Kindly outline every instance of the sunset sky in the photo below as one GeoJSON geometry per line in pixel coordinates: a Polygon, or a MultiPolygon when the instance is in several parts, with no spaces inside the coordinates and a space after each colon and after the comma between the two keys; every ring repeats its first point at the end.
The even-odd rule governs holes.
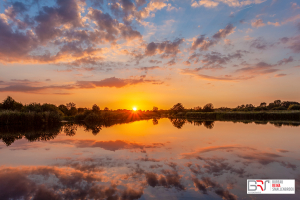
{"type": "Polygon", "coordinates": [[[96,103],[102,109],[106,106],[112,109],[123,108],[152,109],[154,105],[161,109],[168,109],[180,101],[187,108],[213,103],[215,107],[225,106],[230,107],[250,103],[258,105],[262,102],[272,102],[277,99],[295,101],[300,101],[300,95],[298,87],[300,78],[300,0],[294,0],[133,0],[26,0],[22,1],[4,0],[0,2],[0,101],[9,95],[19,102],[26,103],[36,102],[45,103],[64,104],[72,101],[79,107],[90,107],[96,103]]]}

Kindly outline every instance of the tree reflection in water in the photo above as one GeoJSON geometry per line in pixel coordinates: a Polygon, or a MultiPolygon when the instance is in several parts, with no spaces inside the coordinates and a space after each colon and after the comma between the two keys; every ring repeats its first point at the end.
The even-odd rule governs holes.
{"type": "Polygon", "coordinates": [[[49,127],[47,126],[38,126],[34,127],[30,126],[19,126],[15,125],[13,126],[0,126],[0,139],[8,146],[9,146],[17,140],[24,138],[31,142],[38,141],[43,140],[41,141],[46,141],[54,139],[61,131],[62,129],[61,125],[57,125],[49,127]]]}
{"type": "Polygon", "coordinates": [[[177,129],[181,129],[183,126],[187,121],[186,119],[176,118],[169,118],[174,127],[179,128],[177,129]]]}
{"type": "Polygon", "coordinates": [[[201,126],[202,124],[208,129],[212,129],[214,126],[214,121],[194,121],[189,119],[189,120],[181,118],[169,118],[174,127],[179,128],[177,129],[181,129],[186,123],[194,124],[194,126],[201,126]]]}
{"type": "MultiPolygon", "coordinates": [[[[107,121],[103,123],[93,123],[77,122],[67,123],[56,125],[50,127],[46,126],[15,126],[0,126],[0,138],[8,147],[12,144],[17,140],[23,139],[23,137],[32,142],[41,140],[46,141],[54,139],[59,133],[63,131],[67,136],[73,136],[76,134],[78,127],[83,127],[86,132],[90,132],[94,135],[98,135],[103,128],[108,128],[115,125],[119,124],[123,124],[130,123],[137,120],[127,119],[125,120],[111,121],[107,121]]],[[[202,126],[202,125],[208,129],[213,129],[216,121],[204,121],[195,119],[175,118],[169,118],[169,119],[173,126],[179,129],[182,129],[184,125],[188,123],[197,126],[202,126]]],[[[300,122],[292,121],[244,121],[232,121],[235,123],[240,123],[249,124],[254,123],[258,125],[262,125],[271,124],[279,128],[283,126],[290,126],[295,127],[300,126],[300,122]]],[[[152,121],[153,125],[158,125],[158,118],[153,118],[152,121]]]]}
{"type": "Polygon", "coordinates": [[[153,125],[158,125],[158,120],[156,118],[152,118],[154,119],[151,121],[153,121],[153,125]]]}
{"type": "Polygon", "coordinates": [[[77,124],[71,123],[66,123],[64,126],[64,134],[65,132],[67,136],[74,136],[76,134],[77,128],[77,124]]]}

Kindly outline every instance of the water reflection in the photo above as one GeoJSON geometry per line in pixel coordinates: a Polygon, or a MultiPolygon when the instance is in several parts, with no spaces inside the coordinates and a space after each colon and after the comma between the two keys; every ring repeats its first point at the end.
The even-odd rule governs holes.
{"type": "MultiPolygon", "coordinates": [[[[35,127],[21,126],[0,126],[0,139],[8,146],[15,142],[17,140],[24,138],[28,139],[28,141],[50,140],[55,138],[62,130],[68,136],[74,136],[76,133],[78,127],[83,127],[86,132],[90,132],[94,135],[99,134],[102,129],[111,127],[115,125],[122,124],[132,123],[132,120],[126,120],[122,121],[108,121],[104,123],[89,123],[79,122],[75,123],[73,122],[69,123],[65,123],[58,125],[50,127],[39,126],[35,127]]],[[[205,121],[180,118],[169,118],[169,119],[173,126],[179,129],[183,128],[185,124],[191,124],[195,126],[203,126],[208,129],[213,129],[216,121],[205,121]]],[[[254,124],[260,125],[264,125],[271,124],[278,128],[285,126],[297,127],[300,126],[300,122],[264,121],[233,121],[233,123],[254,124]]],[[[152,121],[153,125],[158,125],[158,119],[153,117],[152,121]]]]}
{"type": "MultiPolygon", "coordinates": [[[[195,126],[202,126],[202,125],[208,129],[212,129],[214,127],[215,121],[208,121],[191,119],[179,118],[169,118],[170,121],[173,125],[175,127],[179,129],[180,129],[186,124],[192,124],[195,126]]],[[[289,126],[293,126],[295,127],[300,126],[300,122],[292,122],[286,121],[288,122],[276,121],[229,121],[235,123],[240,123],[249,124],[254,123],[258,125],[265,125],[269,123],[272,124],[276,127],[289,126]]]]}
{"type": "Polygon", "coordinates": [[[15,142],[17,140],[24,138],[31,142],[43,140],[43,141],[47,141],[53,139],[59,134],[62,129],[62,126],[60,125],[50,127],[44,126],[38,126],[34,127],[30,126],[19,126],[16,125],[12,126],[0,126],[0,139],[8,146],[15,142]]]}
{"type": "Polygon", "coordinates": [[[239,123],[212,121],[198,121],[183,119],[155,119],[131,123],[105,124],[66,123],[58,127],[45,127],[23,130],[19,128],[1,127],[1,139],[6,143],[0,146],[0,199],[127,199],[223,199],[227,200],[244,199],[299,199],[298,191],[293,195],[246,195],[246,178],[271,178],[296,179],[296,185],[299,189],[300,181],[299,158],[300,152],[298,147],[299,135],[299,128],[292,128],[290,123],[277,122],[267,123],[263,122],[239,123]],[[9,135],[12,139],[6,139],[9,135]]]}

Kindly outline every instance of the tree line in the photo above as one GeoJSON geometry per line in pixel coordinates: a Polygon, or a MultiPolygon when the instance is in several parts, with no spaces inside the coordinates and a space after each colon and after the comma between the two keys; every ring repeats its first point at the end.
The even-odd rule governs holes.
{"type": "MultiPolygon", "coordinates": [[[[69,117],[75,116],[80,114],[86,116],[91,113],[100,114],[103,110],[104,112],[113,111],[106,107],[102,110],[101,110],[99,106],[95,104],[90,108],[83,108],[81,107],[77,108],[75,103],[71,102],[57,106],[53,104],[46,103],[42,104],[38,103],[32,103],[23,105],[22,103],[15,101],[12,97],[8,96],[0,105],[0,111],[7,110],[11,110],[23,112],[37,112],[35,113],[44,112],[55,112],[62,116],[69,117]]],[[[146,112],[151,112],[169,114],[177,114],[181,112],[203,112],[226,111],[257,111],[280,110],[300,110],[300,103],[293,101],[286,101],[276,100],[268,104],[266,102],[262,102],[259,106],[255,106],[252,104],[243,104],[238,106],[234,108],[222,107],[218,108],[214,108],[214,105],[211,103],[205,104],[203,107],[199,106],[192,108],[185,108],[182,103],[178,103],[168,110],[159,110],[158,107],[153,106],[153,110],[146,112]]],[[[130,111],[125,109],[119,109],[115,111],[123,112],[130,111]]],[[[142,112],[141,110],[136,112],[142,112]]]]}
{"type": "Polygon", "coordinates": [[[180,103],[175,104],[170,110],[171,114],[177,114],[183,112],[204,112],[225,111],[258,111],[287,110],[300,110],[300,104],[299,102],[291,101],[287,101],[275,100],[275,101],[268,104],[266,102],[262,102],[259,106],[255,106],[252,104],[243,104],[238,106],[234,108],[222,107],[218,108],[214,108],[214,105],[211,103],[205,104],[203,107],[199,106],[192,108],[186,108],[180,103]]]}

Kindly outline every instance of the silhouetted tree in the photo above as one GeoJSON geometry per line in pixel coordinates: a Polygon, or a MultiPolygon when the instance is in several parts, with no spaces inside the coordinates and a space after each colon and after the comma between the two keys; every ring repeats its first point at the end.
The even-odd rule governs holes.
{"type": "Polygon", "coordinates": [[[22,104],[15,101],[12,97],[9,96],[3,101],[2,105],[2,109],[9,110],[19,110],[19,111],[21,110],[23,106],[22,104]]]}
{"type": "Polygon", "coordinates": [[[30,112],[42,112],[42,107],[40,103],[31,103],[27,105],[26,104],[24,110],[30,112]]]}
{"type": "Polygon", "coordinates": [[[182,104],[180,103],[178,103],[174,105],[171,109],[171,111],[175,113],[182,112],[185,110],[182,104]]]}
{"type": "Polygon", "coordinates": [[[246,104],[246,108],[253,108],[255,107],[251,104],[246,104]]]}
{"type": "Polygon", "coordinates": [[[98,107],[95,103],[92,107],[92,111],[96,113],[100,113],[100,110],[99,105],[98,107]]]}
{"type": "Polygon", "coordinates": [[[86,108],[78,108],[77,111],[78,109],[78,113],[82,113],[86,111],[88,109],[86,108]]]}
{"type": "Polygon", "coordinates": [[[76,107],[76,104],[72,102],[68,103],[67,102],[66,106],[69,111],[72,107],[76,107]]]}
{"type": "Polygon", "coordinates": [[[289,108],[290,105],[300,105],[300,103],[296,102],[289,101],[285,101],[281,103],[281,107],[282,106],[286,108],[289,108]]]}
{"type": "Polygon", "coordinates": [[[77,111],[76,107],[71,107],[71,109],[69,111],[69,116],[75,116],[76,115],[78,111],[77,111]]]}
{"type": "Polygon", "coordinates": [[[159,111],[158,110],[158,107],[155,107],[154,105],[153,110],[155,112],[159,111]]]}
{"type": "Polygon", "coordinates": [[[274,103],[269,103],[268,108],[268,109],[272,109],[272,108],[276,107],[274,103]]]}
{"type": "Polygon", "coordinates": [[[197,111],[201,111],[202,108],[199,106],[193,108],[195,109],[193,110],[197,111]]]}
{"type": "Polygon", "coordinates": [[[60,110],[55,106],[57,105],[51,104],[46,103],[41,106],[43,112],[49,111],[53,112],[57,112],[60,110]]]}
{"type": "Polygon", "coordinates": [[[268,105],[264,102],[263,101],[260,105],[260,107],[266,107],[268,105]]]}
{"type": "Polygon", "coordinates": [[[275,107],[277,107],[281,105],[281,100],[275,100],[274,103],[275,107]]]}
{"type": "Polygon", "coordinates": [[[72,102],[68,103],[67,102],[66,106],[68,110],[68,112],[67,112],[69,116],[73,116],[77,114],[78,110],[77,112],[76,104],[72,102]]]}
{"type": "Polygon", "coordinates": [[[109,111],[109,109],[110,108],[106,107],[105,106],[104,111],[109,111]]]}
{"type": "Polygon", "coordinates": [[[210,103],[206,104],[203,108],[202,111],[207,112],[213,112],[214,111],[214,107],[212,103],[210,103]]]}
{"type": "Polygon", "coordinates": [[[68,115],[68,110],[67,106],[66,106],[62,104],[57,107],[65,114],[63,115],[68,115]]]}

